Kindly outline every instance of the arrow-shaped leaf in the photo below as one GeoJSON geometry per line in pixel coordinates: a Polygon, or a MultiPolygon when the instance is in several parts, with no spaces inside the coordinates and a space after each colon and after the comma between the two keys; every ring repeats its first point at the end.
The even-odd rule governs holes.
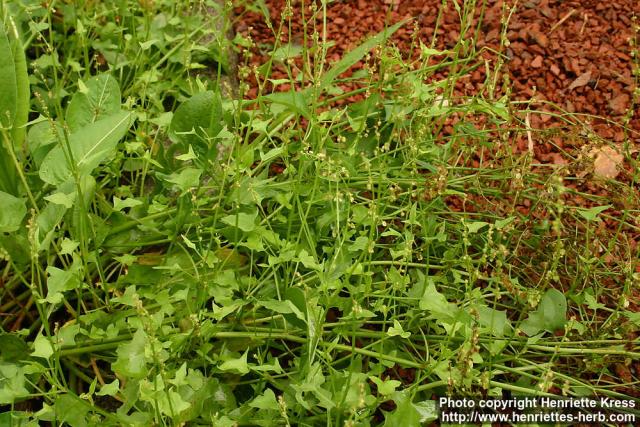
{"type": "Polygon", "coordinates": [[[398,30],[407,21],[401,21],[388,28],[383,30],[343,56],[344,57],[323,75],[320,81],[320,90],[323,90],[333,83],[335,79],[339,77],[339,75],[346,71],[353,65],[357,63],[361,59],[370,51],[375,47],[383,42],[398,30]]]}

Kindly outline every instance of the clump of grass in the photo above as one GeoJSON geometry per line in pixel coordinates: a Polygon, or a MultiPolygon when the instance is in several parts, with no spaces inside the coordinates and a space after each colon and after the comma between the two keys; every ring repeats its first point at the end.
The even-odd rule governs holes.
{"type": "MultiPolygon", "coordinates": [[[[569,166],[557,169],[535,163],[529,152],[515,153],[510,143],[520,137],[544,138],[524,123],[529,112],[491,93],[504,75],[499,61],[483,95],[460,99],[453,96],[456,81],[481,64],[471,45],[460,42],[432,66],[433,48],[426,48],[411,60],[384,42],[398,26],[391,26],[329,68],[323,68],[328,42],[321,27],[310,25],[308,37],[320,48],[302,46],[303,80],[287,82],[292,90],[278,94],[259,91],[256,100],[226,99],[216,87],[215,74],[196,75],[200,63],[214,60],[221,75],[225,57],[199,58],[201,52],[225,52],[226,46],[210,34],[200,16],[186,14],[173,2],[124,2],[116,4],[58,5],[45,10],[2,3],[27,28],[34,111],[21,168],[25,184],[11,213],[23,215],[14,230],[3,228],[3,271],[0,399],[9,418],[29,422],[124,425],[177,424],[252,425],[381,424],[418,425],[438,417],[433,396],[572,396],[599,395],[632,399],[637,380],[624,374],[639,355],[634,295],[638,282],[638,249],[631,244],[638,207],[632,200],[627,206],[585,191],[569,166]],[[368,55],[370,64],[355,92],[332,95],[345,70],[368,55]],[[74,126],[74,104],[100,107],[99,116],[74,126]],[[99,132],[104,121],[125,109],[132,119],[99,132]],[[364,93],[363,100],[337,109],[335,100],[364,93]],[[97,138],[88,150],[77,146],[80,135],[97,138]]],[[[469,1],[461,12],[462,26],[469,32],[476,4],[469,1]]],[[[634,193],[634,183],[602,182],[602,186],[634,193]]],[[[292,47],[275,45],[273,54],[294,55],[292,47]]],[[[264,83],[270,78],[270,66],[255,71],[264,83]]],[[[287,13],[274,32],[287,31],[287,13]]],[[[210,7],[210,2],[189,2],[190,7],[210,7]]]]}

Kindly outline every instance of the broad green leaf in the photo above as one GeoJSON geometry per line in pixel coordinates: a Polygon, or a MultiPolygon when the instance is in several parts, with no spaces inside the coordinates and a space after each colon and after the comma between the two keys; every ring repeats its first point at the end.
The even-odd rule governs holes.
{"type": "Polygon", "coordinates": [[[505,227],[513,222],[516,218],[515,216],[512,216],[501,220],[497,220],[495,223],[495,228],[499,230],[503,229],[505,227]]]}
{"type": "Polygon", "coordinates": [[[117,351],[117,360],[112,365],[112,369],[117,373],[125,377],[138,378],[143,378],[147,375],[147,370],[145,354],[145,349],[148,343],[147,337],[142,329],[138,329],[130,342],[119,345],[117,351]]]}
{"type": "Polygon", "coordinates": [[[47,296],[45,301],[51,304],[56,304],[62,301],[64,292],[78,288],[80,284],[80,279],[78,278],[77,271],[67,270],[63,270],[49,265],[46,270],[48,276],[47,281],[47,296]]]}
{"type": "Polygon", "coordinates": [[[76,344],[76,337],[80,332],[80,325],[77,323],[68,323],[63,326],[55,333],[54,342],[57,348],[64,346],[72,346],[76,344]]]}
{"type": "Polygon", "coordinates": [[[48,203],[39,213],[36,218],[36,223],[38,227],[38,251],[45,250],[48,248],[53,238],[56,227],[59,224],[68,208],[55,203],[48,203]]]}
{"type": "Polygon", "coordinates": [[[270,389],[266,389],[264,393],[254,399],[249,404],[249,406],[255,408],[263,410],[279,410],[279,406],[274,392],[270,389]]]}
{"type": "Polygon", "coordinates": [[[307,314],[307,300],[304,292],[302,289],[295,287],[288,287],[285,292],[285,298],[293,304],[298,309],[294,314],[284,314],[285,319],[294,326],[303,329],[307,329],[309,325],[306,324],[307,314]],[[302,314],[302,318],[298,317],[302,314]]]}
{"type": "Polygon", "coordinates": [[[393,399],[396,404],[396,409],[392,412],[385,412],[385,420],[384,427],[397,427],[420,426],[421,415],[412,403],[410,394],[406,391],[402,392],[399,392],[394,395],[393,399]]]}
{"type": "Polygon", "coordinates": [[[73,207],[76,197],[77,193],[73,192],[69,194],[65,193],[61,191],[52,194],[48,196],[44,197],[44,199],[52,203],[56,204],[61,205],[68,209],[73,207]]]}
{"type": "Polygon", "coordinates": [[[579,208],[577,210],[578,214],[584,218],[589,221],[595,221],[599,220],[598,215],[612,207],[610,204],[605,206],[601,206],[593,207],[589,209],[579,208]]]}
{"type": "Polygon", "coordinates": [[[305,249],[301,250],[297,258],[304,266],[304,267],[316,270],[320,270],[322,269],[322,265],[318,263],[314,256],[310,255],[305,249]]]}
{"type": "Polygon", "coordinates": [[[202,154],[208,150],[208,141],[216,137],[223,128],[223,114],[222,101],[219,93],[211,91],[205,91],[195,95],[181,104],[176,110],[172,118],[169,130],[169,135],[172,140],[177,143],[183,144],[185,149],[192,146],[196,152],[202,154]]]}
{"type": "Polygon", "coordinates": [[[116,379],[111,382],[108,384],[103,385],[99,392],[96,393],[96,395],[101,396],[115,396],[120,390],[120,380],[116,379]]]}
{"type": "Polygon", "coordinates": [[[257,211],[255,211],[250,214],[243,213],[239,213],[235,215],[229,215],[222,218],[221,219],[222,222],[231,226],[236,227],[245,232],[249,232],[255,229],[256,225],[257,211]]]}
{"type": "Polygon", "coordinates": [[[394,393],[397,388],[403,383],[397,380],[384,380],[384,381],[377,377],[373,376],[369,376],[369,379],[377,386],[377,390],[380,395],[384,396],[388,396],[394,393]]]}
{"type": "Polygon", "coordinates": [[[6,27],[0,16],[0,59],[0,94],[0,126],[12,129],[11,135],[15,149],[20,152],[26,132],[25,126],[28,120],[29,102],[29,82],[25,54],[17,26],[12,17],[8,16],[6,27]]]}
{"type": "MultiPolygon", "coordinates": [[[[6,405],[13,404],[18,399],[27,396],[30,392],[25,388],[26,382],[24,368],[17,365],[0,363],[0,405],[6,405]]],[[[12,425],[11,422],[6,425],[12,425]]]]}
{"type": "Polygon", "coordinates": [[[606,305],[603,304],[598,302],[597,300],[591,292],[585,292],[584,295],[584,302],[586,303],[587,307],[593,310],[597,310],[599,309],[606,308],[606,305]]]}
{"type": "Polygon", "coordinates": [[[297,318],[304,321],[306,316],[294,305],[292,301],[288,300],[283,301],[271,300],[267,300],[265,301],[260,301],[258,304],[264,307],[273,312],[281,314],[295,314],[297,318]]]}
{"type": "Polygon", "coordinates": [[[76,92],[73,96],[67,109],[65,121],[72,132],[76,131],[89,124],[120,112],[121,100],[120,88],[116,80],[109,74],[101,74],[88,80],[85,85],[85,90],[76,92]]]}
{"type": "Polygon", "coordinates": [[[497,337],[502,337],[510,328],[510,323],[507,318],[506,311],[499,311],[486,306],[487,305],[481,305],[477,307],[479,315],[479,323],[490,331],[491,335],[497,337]]]}
{"type": "Polygon", "coordinates": [[[455,314],[457,310],[456,304],[449,303],[444,295],[438,292],[432,279],[427,278],[428,282],[419,304],[420,309],[431,312],[436,318],[452,318],[455,314]]]}
{"type": "Polygon", "coordinates": [[[200,177],[203,171],[201,169],[188,167],[184,169],[179,172],[175,172],[165,177],[166,181],[167,181],[177,186],[182,192],[186,192],[190,189],[198,186],[200,182],[200,177]]]}
{"type": "Polygon", "coordinates": [[[449,52],[448,50],[440,51],[426,46],[421,40],[420,43],[421,52],[423,56],[442,55],[448,54],[449,52]]]}
{"type": "Polygon", "coordinates": [[[521,323],[520,328],[529,336],[535,335],[542,331],[554,332],[563,328],[566,322],[566,317],[567,305],[565,296],[559,291],[555,289],[549,289],[543,296],[536,311],[530,313],[528,318],[521,323]]]}
{"type": "MultiPolygon", "coordinates": [[[[88,175],[101,163],[112,157],[116,151],[117,144],[125,135],[131,124],[131,113],[122,111],[93,123],[91,123],[71,134],[69,138],[73,160],[80,175],[88,175]]],[[[39,171],[40,178],[45,182],[54,185],[59,185],[69,180],[72,176],[72,168],[67,160],[63,147],[59,144],[50,151],[44,159],[39,171]]]]}
{"type": "Polygon", "coordinates": [[[11,45],[13,60],[13,65],[15,70],[16,88],[16,107],[13,119],[11,134],[13,146],[17,157],[20,158],[23,151],[26,133],[26,125],[28,121],[28,116],[30,108],[30,94],[29,79],[25,51],[18,28],[19,27],[14,20],[13,16],[8,15],[8,39],[11,45]]]}
{"type": "Polygon", "coordinates": [[[39,334],[36,338],[34,342],[34,349],[30,356],[39,357],[49,360],[48,359],[52,356],[54,352],[53,346],[48,338],[41,334],[39,334]]]}
{"type": "Polygon", "coordinates": [[[11,128],[15,120],[17,107],[17,81],[15,63],[13,55],[13,50],[9,39],[9,35],[0,15],[0,56],[2,60],[0,63],[0,92],[3,96],[0,96],[0,125],[4,128],[11,128]]]}
{"type": "Polygon", "coordinates": [[[84,402],[78,397],[68,394],[62,394],[57,397],[54,405],[56,421],[61,425],[68,425],[71,427],[84,427],[89,426],[86,419],[90,409],[90,404],[84,402]]]}
{"type": "Polygon", "coordinates": [[[25,341],[16,334],[2,333],[0,336],[0,358],[5,361],[12,362],[27,358],[29,353],[28,346],[25,341]]]}
{"type": "MultiPolygon", "coordinates": [[[[24,102],[21,98],[23,94],[20,85],[16,60],[14,54],[16,39],[8,32],[11,28],[6,28],[0,15],[0,63],[0,128],[9,129],[12,141],[8,141],[18,152],[22,144],[24,130],[22,126],[26,123],[26,117],[21,117],[23,113],[18,105],[24,102]]],[[[4,135],[0,135],[0,190],[16,195],[18,194],[18,184],[16,170],[10,156],[5,147],[4,135]]],[[[20,55],[25,56],[21,49],[20,55]]],[[[26,101],[28,104],[28,92],[26,101]]],[[[28,80],[27,82],[27,93],[28,91],[28,80]]]]}
{"type": "Polygon", "coordinates": [[[0,232],[13,232],[19,229],[27,212],[26,204],[24,200],[13,196],[10,194],[0,191],[0,232]]]}
{"type": "Polygon", "coordinates": [[[29,129],[27,136],[27,142],[28,150],[32,157],[37,167],[40,168],[42,162],[51,149],[53,149],[57,143],[63,139],[64,133],[63,129],[57,122],[52,124],[49,120],[45,120],[32,125],[29,129]]]}
{"type": "Polygon", "coordinates": [[[309,101],[305,91],[288,91],[286,92],[280,92],[269,94],[263,98],[275,104],[281,105],[298,114],[308,119],[311,119],[311,112],[308,107],[309,101]]]}
{"type": "Polygon", "coordinates": [[[488,225],[488,222],[477,221],[475,222],[466,222],[465,225],[470,233],[472,234],[476,233],[481,229],[488,225]]]}
{"type": "Polygon", "coordinates": [[[394,318],[393,323],[394,321],[394,326],[388,328],[387,335],[391,337],[398,336],[402,338],[408,338],[411,334],[410,332],[406,332],[404,331],[402,326],[398,320],[394,318]]]}
{"type": "Polygon", "coordinates": [[[419,420],[422,425],[425,425],[438,419],[440,415],[437,405],[435,400],[426,400],[421,402],[413,403],[413,406],[419,414],[421,420],[419,420]]]}
{"type": "Polygon", "coordinates": [[[631,322],[635,325],[638,326],[640,326],[640,313],[636,312],[625,311],[624,314],[629,320],[631,322]]]}
{"type": "Polygon", "coordinates": [[[353,244],[348,247],[348,251],[351,252],[357,252],[365,250],[369,248],[370,240],[368,236],[360,236],[355,239],[355,240],[353,244]]]}
{"type": "Polygon", "coordinates": [[[223,371],[234,371],[243,375],[248,373],[249,369],[247,361],[247,357],[248,351],[245,351],[241,357],[233,359],[229,359],[218,366],[219,369],[223,371]]]}
{"type": "Polygon", "coordinates": [[[281,46],[272,53],[271,55],[274,61],[285,62],[286,60],[300,56],[302,54],[303,50],[302,46],[298,45],[288,44],[281,46]]]}
{"type": "Polygon", "coordinates": [[[115,196],[113,198],[114,210],[118,212],[124,210],[122,209],[130,208],[142,205],[144,203],[140,200],[139,200],[132,198],[121,199],[115,196]]]}
{"type": "Polygon", "coordinates": [[[507,102],[505,96],[497,101],[490,103],[484,100],[480,99],[476,99],[474,103],[470,104],[470,108],[474,110],[493,115],[498,117],[505,121],[509,120],[510,116],[509,111],[507,106],[507,102]]]}

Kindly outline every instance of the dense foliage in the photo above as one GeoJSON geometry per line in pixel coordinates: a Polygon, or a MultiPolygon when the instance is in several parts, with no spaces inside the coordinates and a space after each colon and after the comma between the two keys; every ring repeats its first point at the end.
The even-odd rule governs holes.
{"type": "MultiPolygon", "coordinates": [[[[102,2],[3,0],[0,13],[0,90],[1,135],[0,218],[3,275],[0,293],[0,400],[3,423],[90,425],[416,425],[437,419],[434,396],[597,395],[633,398],[634,384],[623,387],[617,369],[640,357],[637,338],[640,316],[628,307],[640,280],[635,268],[639,252],[627,243],[626,233],[638,229],[637,182],[609,182],[623,200],[609,200],[569,187],[566,182],[592,179],[590,173],[571,175],[571,168],[540,168],[527,153],[515,154],[508,141],[530,131],[518,106],[489,92],[464,100],[449,96],[456,80],[484,63],[471,44],[463,42],[444,53],[423,45],[421,57],[409,62],[384,41],[402,22],[369,39],[322,73],[303,77],[298,91],[259,94],[256,100],[243,100],[244,84],[227,90],[235,50],[253,45],[250,39],[227,40],[227,17],[231,7],[212,1],[187,2],[118,0],[102,2]],[[353,76],[368,93],[363,100],[338,109],[333,102],[346,96],[337,85],[346,69],[367,56],[371,66],[353,76]],[[446,117],[458,117],[452,133],[443,132],[446,117]],[[450,72],[446,79],[433,81],[435,70],[450,72]],[[600,226],[604,220],[617,224],[613,233],[600,226]],[[589,203],[575,206],[575,195],[589,203]]],[[[275,63],[297,55],[322,56],[322,49],[271,46],[275,63]]],[[[240,67],[240,76],[255,72],[265,81],[271,69],[250,70],[240,67]]]]}

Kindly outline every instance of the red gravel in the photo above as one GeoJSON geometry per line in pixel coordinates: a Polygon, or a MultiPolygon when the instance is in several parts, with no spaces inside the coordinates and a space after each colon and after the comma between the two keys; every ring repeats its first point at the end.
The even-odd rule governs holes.
{"type": "MultiPolygon", "coordinates": [[[[640,26],[640,2],[636,0],[526,0],[520,2],[510,21],[507,36],[510,44],[506,50],[513,99],[548,101],[569,112],[601,116],[620,123],[631,106],[634,89],[632,47],[634,14],[639,17],[635,24],[640,26]]],[[[414,20],[396,32],[392,40],[406,56],[411,54],[412,37],[429,45],[436,33],[438,50],[452,47],[460,38],[460,19],[451,2],[443,9],[442,0],[343,0],[330,3],[327,7],[328,39],[335,43],[328,51],[328,62],[334,62],[370,35],[379,32],[387,25],[410,17],[414,20]],[[437,16],[442,11],[443,17],[440,28],[434,32],[437,16]],[[414,36],[414,27],[419,33],[414,36]]],[[[267,26],[261,14],[237,7],[236,31],[245,36],[249,35],[262,50],[256,49],[249,65],[260,65],[266,62],[274,42],[273,33],[267,26]]],[[[499,48],[503,0],[488,0],[479,34],[478,47],[499,48]]],[[[485,71],[480,67],[467,79],[461,79],[457,85],[458,93],[469,95],[483,90],[485,71]]],[[[292,0],[291,41],[303,43],[303,12],[300,1],[292,0]]],[[[591,120],[593,127],[600,136],[616,141],[623,140],[624,134],[620,127],[607,125],[601,120],[591,120]]],[[[274,28],[278,28],[285,0],[266,0],[274,28]]],[[[542,128],[558,124],[551,116],[533,114],[530,125],[542,128]]],[[[640,141],[640,112],[636,109],[630,123],[632,140],[640,141]]],[[[274,66],[272,79],[287,78],[283,66],[274,66]]],[[[311,1],[306,0],[304,14],[310,29],[311,1]]],[[[251,88],[246,96],[255,97],[257,90],[255,80],[250,79],[251,88]]],[[[539,109],[552,111],[551,107],[536,103],[539,109]]],[[[289,42],[288,28],[280,40],[289,42]]],[[[496,56],[485,50],[482,55],[491,59],[496,56]]],[[[475,13],[476,23],[483,8],[478,7],[475,13]]],[[[296,65],[302,68],[302,58],[296,58],[296,65]]],[[[350,72],[362,68],[364,64],[358,63],[350,72]]],[[[288,85],[280,85],[277,90],[289,90],[288,85]]],[[[320,17],[315,23],[322,25],[320,17]]]]}

